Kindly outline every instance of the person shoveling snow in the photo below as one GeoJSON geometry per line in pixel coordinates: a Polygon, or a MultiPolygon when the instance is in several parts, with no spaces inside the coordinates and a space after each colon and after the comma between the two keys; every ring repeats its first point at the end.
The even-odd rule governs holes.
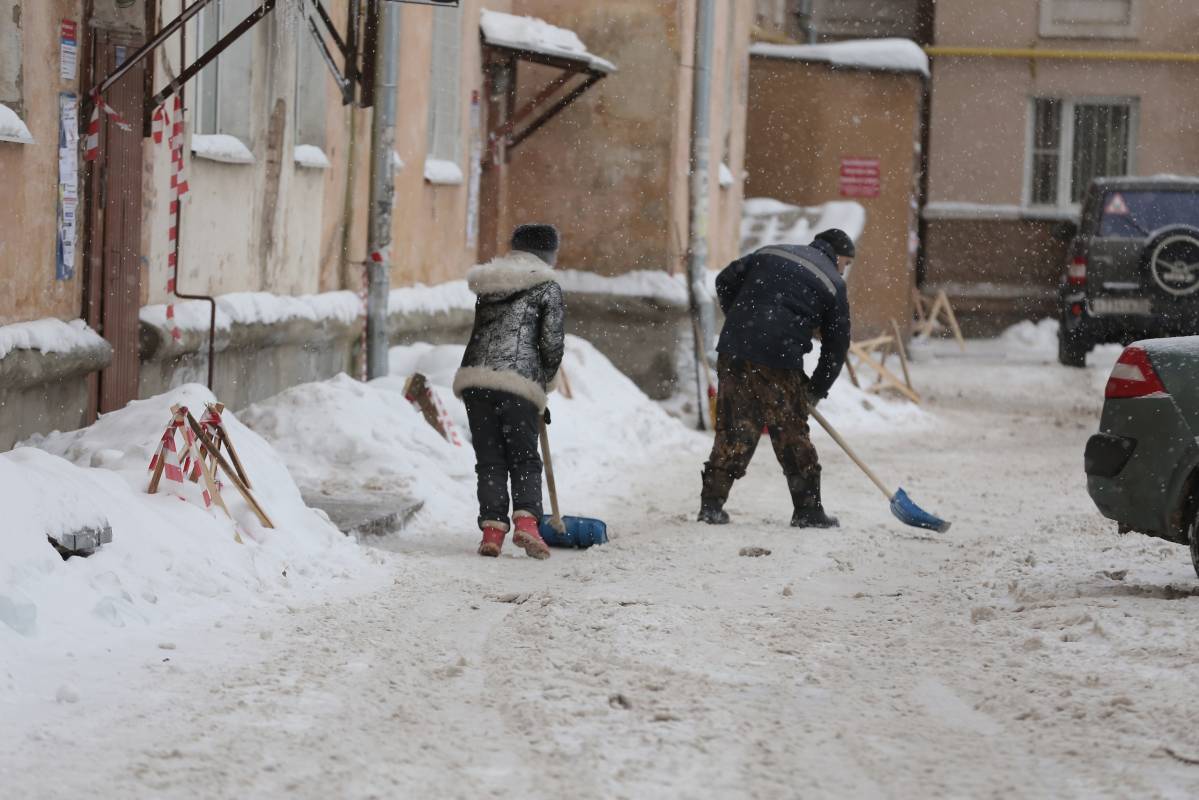
{"type": "Polygon", "coordinates": [[[730,264],[717,278],[717,292],[726,321],[719,340],[717,418],[714,446],[702,474],[700,522],[725,525],[730,518],[723,508],[734,482],[745,475],[765,425],[794,501],[793,527],[838,527],[839,521],[825,513],[821,502],[820,467],[807,422],[810,407],[827,395],[842,368],[850,342],[850,315],[844,273],[856,252],[851,238],[838,228],[821,232],[809,246],[781,245],[762,248],[730,264]],[[822,347],[819,363],[810,379],[803,372],[803,356],[813,349],[812,332],[820,330],[822,347]]]}
{"type": "Polygon", "coordinates": [[[477,462],[479,517],[482,539],[478,551],[481,556],[498,557],[510,525],[508,508],[512,507],[513,542],[533,558],[548,559],[551,552],[538,531],[542,513],[542,464],[538,451],[541,416],[546,411],[547,389],[554,384],[564,353],[564,307],[562,290],[552,274],[559,248],[559,232],[551,225],[521,225],[512,233],[512,253],[470,270],[467,285],[478,296],[472,333],[454,382],[454,393],[465,402],[477,462]]]}

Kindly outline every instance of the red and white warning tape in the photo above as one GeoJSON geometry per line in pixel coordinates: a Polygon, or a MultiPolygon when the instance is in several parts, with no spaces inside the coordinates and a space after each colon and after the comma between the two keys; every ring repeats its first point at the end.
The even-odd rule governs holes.
{"type": "Polygon", "coordinates": [[[445,433],[446,437],[454,446],[461,447],[462,443],[452,419],[448,411],[435,391],[430,386],[428,393],[437,408],[439,421],[445,433]]]}
{"type": "Polygon", "coordinates": [[[109,117],[122,131],[129,132],[133,131],[132,125],[125,121],[121,115],[107,103],[97,91],[92,94],[93,105],[88,127],[84,155],[84,161],[93,161],[98,158],[100,149],[100,117],[101,113],[109,117]]]}
{"type": "MultiPolygon", "coordinates": [[[[171,188],[168,229],[169,252],[168,257],[169,272],[166,291],[173,296],[177,285],[178,262],[176,244],[179,233],[176,225],[177,213],[181,197],[190,190],[185,176],[183,151],[185,126],[182,99],[177,93],[173,98],[174,116],[173,122],[165,104],[159,106],[152,115],[152,138],[157,145],[163,142],[165,128],[170,127],[168,142],[171,154],[171,188]]],[[[168,302],[166,312],[173,339],[179,340],[182,334],[176,320],[174,303],[168,302]]]]}

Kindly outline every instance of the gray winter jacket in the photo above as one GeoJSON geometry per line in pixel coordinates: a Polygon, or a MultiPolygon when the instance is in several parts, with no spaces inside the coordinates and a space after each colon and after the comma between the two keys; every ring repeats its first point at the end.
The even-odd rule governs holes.
{"type": "Polygon", "coordinates": [[[545,408],[547,391],[552,391],[564,353],[564,305],[562,291],[554,278],[552,268],[538,257],[529,253],[515,251],[471,270],[467,277],[469,287],[477,296],[473,330],[453,386],[455,395],[460,397],[467,388],[484,388],[509,392],[532,402],[541,410],[545,408]]]}

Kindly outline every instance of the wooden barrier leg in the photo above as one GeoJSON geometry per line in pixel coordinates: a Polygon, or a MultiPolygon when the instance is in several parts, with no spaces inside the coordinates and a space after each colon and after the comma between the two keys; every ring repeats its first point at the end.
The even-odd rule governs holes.
{"type": "Polygon", "coordinates": [[[187,422],[199,439],[205,449],[215,457],[220,467],[259,518],[265,527],[274,528],[273,523],[234,470],[219,452],[215,450],[215,445],[189,411],[187,417],[187,422]]]}
{"type": "Polygon", "coordinates": [[[897,350],[905,382],[909,389],[913,388],[910,375],[908,359],[906,349],[903,344],[899,327],[895,319],[891,319],[891,325],[894,332],[897,350]]]}

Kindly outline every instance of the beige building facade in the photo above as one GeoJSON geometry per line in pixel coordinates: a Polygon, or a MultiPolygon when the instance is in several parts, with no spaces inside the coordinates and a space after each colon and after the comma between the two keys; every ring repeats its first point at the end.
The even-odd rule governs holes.
{"type": "MultiPolygon", "coordinates": [[[[104,99],[126,122],[102,115],[99,160],[77,164],[79,221],[71,264],[58,263],[61,95],[73,97],[77,114],[87,114],[86,94],[186,5],[179,0],[136,0],[130,4],[56,0],[0,0],[0,167],[11,189],[0,198],[0,325],[82,320],[105,339],[80,359],[49,353],[16,328],[14,349],[0,355],[0,447],[44,429],[77,427],[101,412],[186,381],[206,381],[209,343],[206,304],[179,331],[162,309],[183,303],[171,290],[175,242],[170,136],[154,141],[149,96],[260,6],[259,0],[226,0],[208,7],[110,90],[104,99]],[[66,24],[77,30],[76,70],[69,78],[57,55],[66,24]],[[6,122],[21,135],[4,137],[6,122]]],[[[488,205],[489,94],[494,88],[482,35],[483,0],[462,0],[458,8],[402,4],[394,163],[395,199],[390,256],[393,288],[458,279],[486,253],[506,249],[500,225],[535,219],[559,223],[567,237],[563,265],[614,276],[635,269],[673,271],[681,264],[688,234],[688,184],[695,0],[594,4],[568,0],[488,0],[486,11],[535,16],[576,32],[591,51],[615,61],[615,70],[536,131],[503,164],[504,203],[488,205]]],[[[259,302],[241,292],[290,298],[342,291],[358,294],[364,286],[372,110],[345,104],[294,4],[283,2],[182,88],[187,120],[182,149],[189,191],[182,199],[178,240],[178,293],[242,299],[243,309],[259,302]]],[[[214,338],[215,390],[235,408],[295,383],[355,369],[363,319],[346,320],[344,310],[330,318],[273,320],[270,312],[224,322],[214,338]]],[[[711,265],[735,258],[740,205],[751,0],[718,1],[708,234],[711,265]]],[[[555,71],[520,60],[513,104],[532,99],[555,71]]],[[[343,26],[351,0],[324,0],[332,18],[343,26]]],[[[349,301],[321,296],[324,309],[349,301]]],[[[173,122],[173,99],[164,108],[173,122]]]]}
{"type": "Polygon", "coordinates": [[[965,0],[937,5],[930,122],[928,196],[924,214],[925,288],[946,288],[971,329],[988,333],[1018,318],[1053,314],[1056,285],[1065,263],[1065,245],[1052,236],[1057,221],[1077,218],[1079,196],[1091,178],[1106,174],[1150,175],[1157,173],[1199,173],[1199,111],[1187,101],[1199,76],[1197,33],[1199,29],[1199,6],[1184,0],[998,0],[965,0]]]}

